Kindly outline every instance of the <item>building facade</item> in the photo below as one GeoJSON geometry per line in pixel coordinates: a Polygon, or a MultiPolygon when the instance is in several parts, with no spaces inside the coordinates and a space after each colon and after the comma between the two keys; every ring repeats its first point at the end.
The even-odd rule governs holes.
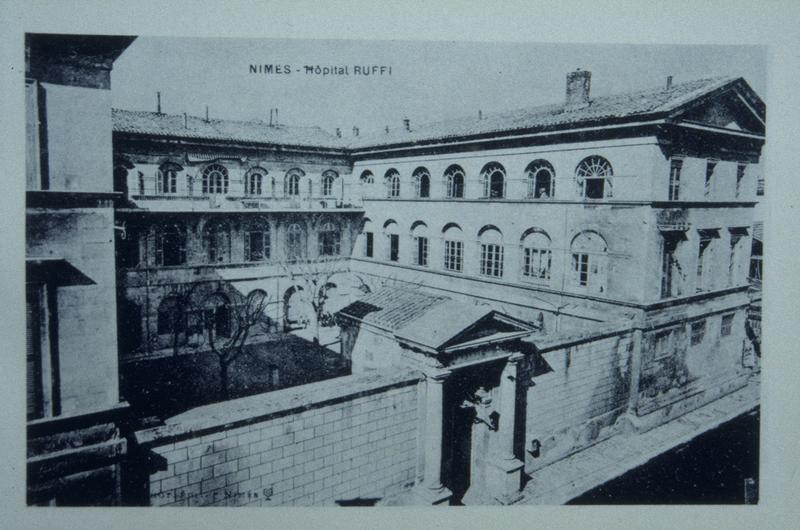
{"type": "Polygon", "coordinates": [[[363,209],[350,198],[346,185],[351,167],[340,149],[336,149],[338,138],[319,129],[292,128],[285,125],[214,120],[149,112],[113,111],[116,176],[129,201],[116,213],[125,230],[118,241],[118,271],[121,294],[120,319],[126,332],[121,341],[124,357],[147,355],[190,342],[208,305],[212,305],[217,335],[226,336],[230,333],[230,306],[256,289],[268,297],[264,318],[266,328],[277,331],[306,324],[315,317],[305,280],[314,275],[325,276],[326,315],[349,301],[349,258],[363,209]]]}

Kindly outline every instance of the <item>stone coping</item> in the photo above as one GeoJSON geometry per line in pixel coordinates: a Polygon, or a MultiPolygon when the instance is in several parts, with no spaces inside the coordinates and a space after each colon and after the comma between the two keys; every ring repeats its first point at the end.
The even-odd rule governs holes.
{"type": "Polygon", "coordinates": [[[147,447],[175,442],[229,429],[266,421],[371,395],[395,388],[399,388],[415,384],[423,378],[423,373],[412,370],[403,370],[395,372],[376,372],[346,376],[197,407],[168,419],[161,425],[135,432],[135,438],[140,446],[147,447]]]}

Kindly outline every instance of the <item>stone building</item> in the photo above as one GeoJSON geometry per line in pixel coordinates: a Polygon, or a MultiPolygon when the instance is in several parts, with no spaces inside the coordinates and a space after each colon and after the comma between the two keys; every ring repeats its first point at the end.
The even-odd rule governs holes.
{"type": "Polygon", "coordinates": [[[755,361],[749,353],[745,324],[750,303],[748,269],[765,114],[764,104],[742,79],[714,79],[672,84],[650,91],[591,98],[589,71],[568,74],[565,103],[504,114],[413,128],[407,121],[402,129],[355,141],[352,146],[353,174],[363,185],[365,224],[352,258],[354,275],[412,283],[427,297],[403,307],[406,319],[419,325],[492,310],[538,327],[498,361],[497,353],[472,344],[468,363],[409,340],[407,328],[395,329],[380,318],[384,312],[397,319],[393,306],[401,298],[381,291],[341,310],[345,348],[353,353],[353,372],[414,365],[429,373],[426,408],[444,421],[442,466],[424,474],[434,498],[455,494],[461,499],[492,497],[509,501],[520,486],[518,476],[492,489],[481,480],[475,463],[493,454],[495,470],[527,474],[626,429],[644,431],[746,385],[755,361]],[[488,445],[476,439],[476,422],[463,415],[464,395],[476,411],[489,401],[501,420],[488,445]],[[453,307],[434,318],[427,314],[445,297],[453,307]],[[449,455],[473,454],[472,463],[446,461],[449,455]],[[488,491],[470,493],[469,485],[488,491]],[[495,375],[509,369],[508,379],[495,375]]]}
{"type": "Polygon", "coordinates": [[[35,34],[26,36],[26,103],[27,107],[26,232],[26,335],[28,471],[28,504],[110,504],[119,501],[121,464],[127,446],[119,431],[128,407],[120,401],[117,344],[114,205],[121,197],[113,188],[110,75],[115,59],[134,41],[132,37],[108,37],[35,34]]]}
{"type": "Polygon", "coordinates": [[[336,310],[349,301],[348,262],[362,212],[360,201],[354,202],[346,185],[351,168],[337,137],[316,128],[292,127],[274,123],[221,120],[117,109],[113,111],[115,176],[128,201],[116,212],[124,231],[118,241],[118,266],[123,356],[144,355],[190,340],[204,311],[213,311],[217,335],[230,334],[230,304],[256,290],[268,295],[265,319],[273,329],[289,329],[313,320],[317,314],[311,308],[304,276],[325,275],[326,314],[336,310]]]}

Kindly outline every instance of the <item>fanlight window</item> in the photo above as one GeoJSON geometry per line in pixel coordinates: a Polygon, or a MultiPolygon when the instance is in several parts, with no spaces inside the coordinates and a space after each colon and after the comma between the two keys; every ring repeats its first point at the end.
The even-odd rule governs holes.
{"type": "Polygon", "coordinates": [[[360,180],[362,184],[373,184],[374,182],[374,176],[372,172],[368,170],[364,170],[360,176],[360,180]]]}
{"type": "Polygon", "coordinates": [[[262,195],[262,187],[265,180],[266,171],[261,169],[252,169],[245,175],[245,195],[262,195]]]}
{"type": "Polygon", "coordinates": [[[302,174],[299,170],[291,170],[285,175],[284,190],[286,196],[300,196],[300,181],[302,174]]]}
{"type": "Polygon", "coordinates": [[[576,168],[576,177],[580,195],[583,197],[593,199],[601,199],[605,197],[612,197],[612,183],[613,171],[611,165],[605,158],[596,155],[585,158],[576,168]]]}
{"type": "Polygon", "coordinates": [[[387,196],[390,198],[395,198],[400,196],[400,176],[398,171],[394,169],[389,169],[385,175],[385,181],[387,189],[387,196]]]}
{"type": "Polygon", "coordinates": [[[447,198],[464,198],[464,188],[465,176],[464,171],[460,166],[452,165],[444,173],[445,179],[447,198]]]}
{"type": "Polygon", "coordinates": [[[157,172],[157,193],[177,193],[177,174],[183,169],[180,165],[170,162],[162,164],[157,172]]]}
{"type": "Polygon", "coordinates": [[[320,229],[318,237],[319,256],[336,256],[340,254],[340,231],[334,223],[330,222],[326,222],[320,229]]]}
{"type": "Polygon", "coordinates": [[[160,266],[172,266],[185,264],[186,260],[186,230],[184,226],[180,224],[157,226],[155,235],[156,251],[156,264],[160,266]]]}
{"type": "Polygon", "coordinates": [[[418,167],[413,174],[413,182],[414,184],[415,196],[419,198],[428,198],[430,195],[430,174],[427,169],[423,167],[418,167]]]}
{"type": "Polygon", "coordinates": [[[224,194],[228,192],[228,172],[226,168],[220,164],[212,164],[206,167],[205,167],[202,173],[202,190],[203,194],[224,194]]]}
{"type": "Polygon", "coordinates": [[[554,197],[555,176],[555,172],[551,164],[544,160],[537,160],[530,163],[526,169],[527,182],[528,186],[527,193],[528,198],[546,199],[554,197]]]}
{"type": "Polygon", "coordinates": [[[304,247],[304,232],[302,228],[299,224],[295,223],[289,226],[287,230],[287,237],[286,241],[287,249],[287,256],[290,261],[295,261],[303,258],[305,254],[304,247]]]}
{"type": "Polygon", "coordinates": [[[209,263],[226,263],[230,261],[231,253],[231,231],[229,225],[224,222],[211,222],[206,229],[206,241],[207,255],[209,263]]]}
{"type": "Polygon", "coordinates": [[[573,240],[570,247],[571,257],[571,282],[573,287],[579,290],[597,293],[602,293],[606,292],[607,274],[607,243],[598,233],[591,231],[584,231],[577,235],[573,240]]]}
{"type": "Polygon", "coordinates": [[[322,174],[322,194],[325,196],[329,196],[333,194],[333,190],[334,184],[338,176],[337,172],[331,171],[327,171],[322,174]]]}
{"type": "Polygon", "coordinates": [[[547,234],[538,229],[530,229],[523,238],[522,243],[523,254],[522,275],[524,279],[534,281],[538,283],[546,283],[550,280],[551,258],[551,241],[547,234]]]}
{"type": "Polygon", "coordinates": [[[481,172],[484,196],[486,198],[501,198],[505,197],[506,177],[505,169],[499,163],[493,162],[486,165],[481,172]]]}

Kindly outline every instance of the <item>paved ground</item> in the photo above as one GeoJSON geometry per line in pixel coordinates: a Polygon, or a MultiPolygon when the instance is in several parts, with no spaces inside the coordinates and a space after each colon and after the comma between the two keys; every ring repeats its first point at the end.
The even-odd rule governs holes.
{"type": "Polygon", "coordinates": [[[523,499],[518,503],[535,505],[564,504],[599,486],[619,477],[629,471],[645,464],[663,453],[751,410],[757,406],[759,401],[759,379],[755,376],[746,387],[663,425],[641,434],[631,434],[616,436],[535,472],[523,491],[523,499]]]}

